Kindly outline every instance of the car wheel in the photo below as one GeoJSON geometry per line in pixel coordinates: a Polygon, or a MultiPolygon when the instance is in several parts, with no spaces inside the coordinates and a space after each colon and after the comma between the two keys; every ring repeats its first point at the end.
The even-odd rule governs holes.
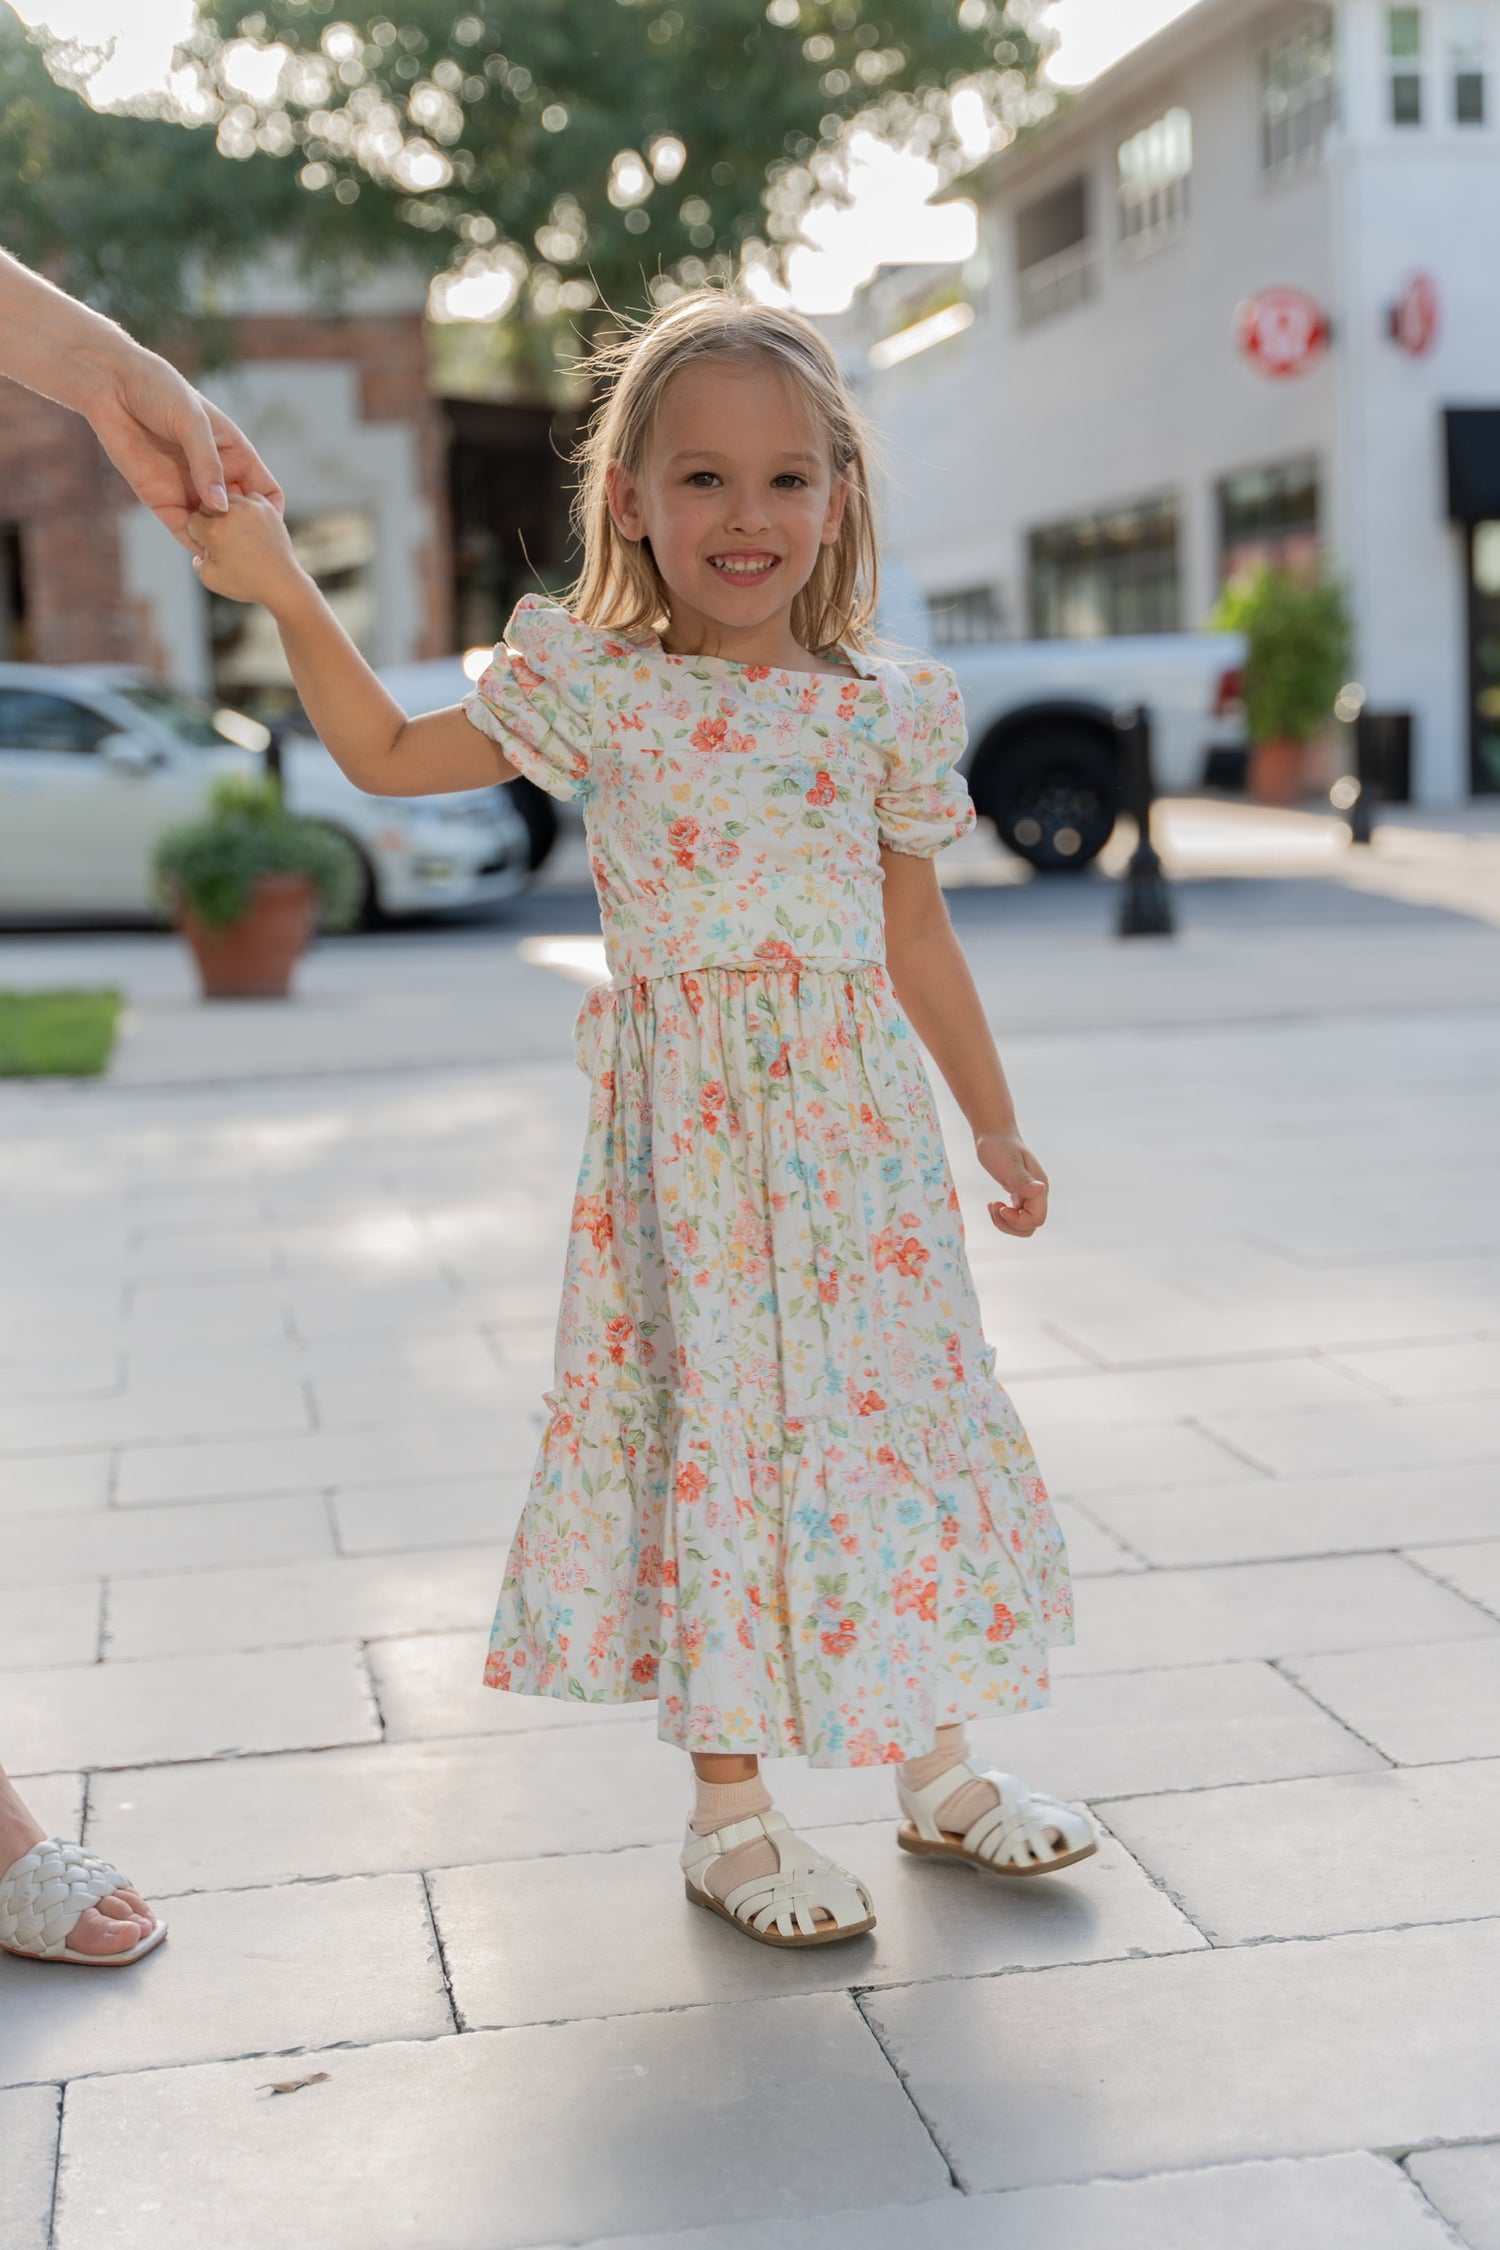
{"type": "Polygon", "coordinates": [[[526,776],[520,776],[508,784],[513,805],[525,823],[529,840],[529,869],[533,873],[540,869],[552,852],[559,833],[559,823],[554,799],[526,776]]]}
{"type": "Polygon", "coordinates": [[[1097,736],[1086,729],[1058,727],[1019,737],[1000,751],[988,768],[981,794],[975,798],[980,810],[987,813],[1008,848],[1041,872],[1077,872],[1099,855],[1114,828],[1119,804],[1119,777],[1116,762],[1097,736]]]}

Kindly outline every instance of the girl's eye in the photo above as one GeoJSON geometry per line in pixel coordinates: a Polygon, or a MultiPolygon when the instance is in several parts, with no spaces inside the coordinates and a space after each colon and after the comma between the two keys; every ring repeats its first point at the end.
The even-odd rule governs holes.
{"type": "Polygon", "coordinates": [[[775,480],[778,483],[788,483],[799,487],[805,485],[807,480],[797,473],[793,472],[786,472],[775,480]]]}
{"type": "Polygon", "coordinates": [[[689,485],[698,486],[702,480],[716,481],[714,473],[706,471],[692,472],[686,480],[689,485]]]}

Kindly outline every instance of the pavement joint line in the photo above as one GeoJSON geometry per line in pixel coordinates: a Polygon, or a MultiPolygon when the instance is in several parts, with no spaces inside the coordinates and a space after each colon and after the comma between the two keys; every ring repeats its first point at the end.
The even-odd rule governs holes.
{"type": "MultiPolygon", "coordinates": [[[[1253,1454],[1243,1445],[1236,1443],[1219,1428],[1195,1415],[1182,1416],[1178,1425],[1216,1445],[1229,1456],[1255,1471],[1268,1480],[1275,1481],[1275,1471],[1270,1465],[1253,1454]]],[[[1336,1411],[1328,1408],[1321,1411],[1336,1411]]]]}
{"type": "Polygon", "coordinates": [[[907,2074],[885,2036],[883,2028],[865,2005],[868,1988],[850,1987],[848,1991],[849,2002],[856,2017],[863,2025],[897,2082],[915,2117],[947,2172],[950,2186],[959,2193],[966,2195],[971,2192],[960,2172],[955,2159],[917,2099],[907,2074]]]}
{"type": "Polygon", "coordinates": [[[61,2169],[63,2120],[66,2098],[66,2084],[59,2081],[44,2081],[55,2086],[56,2098],[53,2125],[53,2149],[46,2221],[46,2241],[50,2250],[55,2243],[61,2169]]]}
{"type": "MultiPolygon", "coordinates": [[[[1462,1600],[1491,1622],[1500,1625],[1500,1613],[1492,1609],[1479,1597],[1466,1592],[1428,1567],[1409,1549],[1399,1550],[1401,1561],[1450,1595],[1462,1600]]],[[[1463,1544],[1482,1546],[1500,1545],[1500,1541],[1491,1539],[1466,1542],[1447,1542],[1448,1546],[1463,1544]]]]}
{"type": "Polygon", "coordinates": [[[434,1907],[427,1872],[423,1870],[420,1875],[424,1906],[437,1964],[442,1981],[454,2035],[459,2037],[472,2029],[459,2007],[454,1990],[449,1961],[434,1907]]]}
{"type": "Polygon", "coordinates": [[[107,1576],[101,1578],[96,1626],[95,1650],[94,1663],[101,1664],[105,1663],[109,1637],[109,1610],[110,1580],[107,1576]]]}
{"type": "Polygon", "coordinates": [[[1107,1821],[1099,1821],[1099,1825],[1153,1889],[1162,1895],[1209,1947],[1217,1946],[1217,1942],[1190,1911],[1184,1900],[1156,1870],[1139,1857],[1119,1834],[1108,1826],[1107,1821]]]}

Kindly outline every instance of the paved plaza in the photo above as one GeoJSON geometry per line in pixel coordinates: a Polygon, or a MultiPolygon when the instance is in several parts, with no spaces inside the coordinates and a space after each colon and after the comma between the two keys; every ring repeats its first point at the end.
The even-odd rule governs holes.
{"type": "Polygon", "coordinates": [[[576,1003],[601,964],[575,834],[534,896],[491,921],[317,944],[291,1004],[199,1004],[173,937],[119,932],[0,938],[0,985],[121,983],[131,998],[109,1079],[0,1087],[0,1753],[47,1824],[116,1860],[171,1920],[168,1944],[121,1973],[0,1961],[0,2245],[36,2250],[913,2250],[1500,2250],[1500,834],[1480,821],[1404,816],[1360,855],[1331,821],[1201,804],[1165,816],[1183,927],[1175,940],[1116,941],[1110,876],[1025,884],[983,836],[945,855],[951,901],[1056,1203],[1036,1243],[994,1235],[962,1120],[938,1088],[990,1337],[1056,1498],[1078,1578],[1078,1646],[1058,1660],[1052,1709],[974,1730],[988,1758],[1098,1812],[1104,1849],[1075,1872],[1009,1885],[897,1853],[888,1773],[773,1771],[781,1806],[871,1885],[879,1929],[801,1960],[757,1947],[684,1902],[678,1868],[687,1762],[655,1740],[654,1715],[498,1696],[477,1684],[485,1631],[537,1442],[586,1090],[569,1052],[576,1003]]]}

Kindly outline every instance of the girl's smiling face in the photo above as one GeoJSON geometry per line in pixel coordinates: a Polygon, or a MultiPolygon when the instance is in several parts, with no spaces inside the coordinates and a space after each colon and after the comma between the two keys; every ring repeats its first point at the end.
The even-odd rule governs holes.
{"type": "Polygon", "coordinates": [[[811,576],[822,549],[838,539],[848,487],[833,471],[826,435],[786,378],[771,363],[726,360],[683,368],[666,385],[645,460],[636,476],[614,461],[607,471],[612,516],[623,537],[647,540],[670,597],[670,644],[678,651],[709,652],[782,666],[801,654],[789,625],[792,601],[811,576]]]}

